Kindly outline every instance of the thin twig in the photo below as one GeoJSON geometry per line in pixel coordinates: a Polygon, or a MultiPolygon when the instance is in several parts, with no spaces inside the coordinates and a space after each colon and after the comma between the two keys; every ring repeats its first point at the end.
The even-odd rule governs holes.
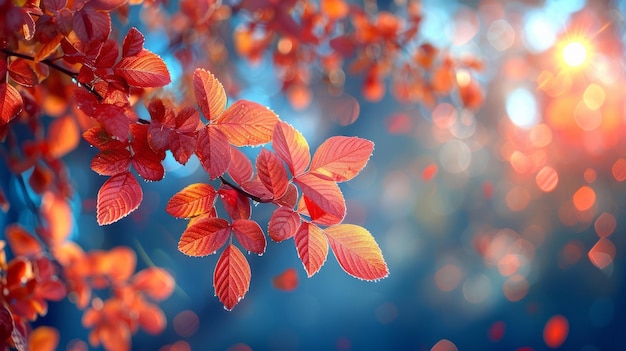
{"type": "Polygon", "coordinates": [[[268,203],[272,201],[273,200],[263,199],[255,195],[251,194],[232,182],[229,181],[222,176],[218,177],[222,182],[223,183],[229,186],[235,190],[239,193],[247,197],[256,202],[261,203],[268,203]]]}

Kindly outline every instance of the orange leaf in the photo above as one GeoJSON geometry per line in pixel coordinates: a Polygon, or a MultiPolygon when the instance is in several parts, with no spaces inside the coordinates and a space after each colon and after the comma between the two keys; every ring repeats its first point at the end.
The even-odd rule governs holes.
{"type": "Polygon", "coordinates": [[[471,79],[467,84],[463,85],[459,85],[459,93],[464,106],[471,109],[476,109],[480,107],[483,103],[484,99],[483,93],[478,83],[475,79],[471,79]]]}
{"type": "Polygon", "coordinates": [[[308,143],[301,133],[285,122],[279,121],[274,128],[273,135],[272,146],[276,153],[288,166],[292,176],[297,176],[303,173],[309,164],[311,158],[308,143]]]}
{"type": "Polygon", "coordinates": [[[210,212],[213,208],[217,191],[210,184],[196,183],[188,186],[173,195],[168,202],[165,209],[171,215],[178,218],[188,218],[193,217],[210,212]]]}
{"type": "Polygon", "coordinates": [[[277,289],[287,291],[293,291],[298,285],[298,277],[296,269],[292,268],[288,268],[283,272],[272,279],[272,285],[277,289]]]}
{"type": "Polygon", "coordinates": [[[215,179],[224,173],[228,169],[230,161],[230,146],[224,133],[212,125],[208,125],[199,131],[197,141],[197,148],[196,153],[200,161],[202,166],[209,175],[211,180],[215,179]]]}
{"type": "Polygon", "coordinates": [[[331,19],[335,20],[340,19],[346,16],[349,12],[349,8],[347,4],[342,0],[320,0],[320,10],[325,14],[331,19]]]}
{"type": "Polygon", "coordinates": [[[364,228],[353,224],[340,224],[325,229],[324,231],[330,244],[331,248],[341,267],[349,274],[357,278],[372,281],[378,280],[387,277],[389,272],[381,251],[373,236],[364,228]]]}
{"type": "Polygon", "coordinates": [[[178,244],[178,250],[183,253],[189,256],[204,256],[213,254],[226,243],[231,230],[228,222],[222,218],[208,217],[193,222],[183,233],[178,244]]]}
{"type": "Polygon", "coordinates": [[[313,222],[325,225],[331,225],[340,223],[346,215],[346,207],[344,198],[337,184],[333,181],[322,179],[310,173],[307,173],[294,178],[294,182],[301,188],[306,206],[308,214],[313,222]]]}
{"type": "Polygon", "coordinates": [[[251,276],[250,267],[245,257],[236,246],[229,244],[219,258],[214,271],[213,282],[216,295],[223,304],[226,310],[231,310],[245,295],[249,288],[251,276]]]}
{"type": "Polygon", "coordinates": [[[221,83],[212,73],[203,69],[195,69],[193,79],[194,92],[197,102],[206,118],[210,121],[214,120],[224,111],[227,101],[226,93],[221,83]]]}
{"type": "Polygon", "coordinates": [[[143,193],[141,187],[131,172],[125,172],[112,177],[103,184],[98,193],[97,198],[97,220],[99,225],[105,225],[113,223],[119,220],[138,208],[143,198],[143,193]]]}
{"type": "Polygon", "coordinates": [[[23,105],[23,101],[21,96],[17,90],[9,84],[5,83],[0,83],[0,125],[6,124],[15,117],[22,111],[23,105]]]}
{"type": "Polygon", "coordinates": [[[308,277],[313,276],[322,266],[325,262],[328,254],[328,241],[324,235],[324,232],[317,225],[307,222],[302,222],[294,238],[298,256],[302,262],[308,277]]]}
{"type": "Polygon", "coordinates": [[[171,80],[167,67],[162,59],[157,55],[149,51],[144,49],[136,55],[123,58],[113,68],[114,73],[124,78],[129,85],[143,88],[156,87],[160,87],[168,84],[171,80]]]}
{"type": "Polygon", "coordinates": [[[79,144],[80,140],[80,132],[78,126],[71,116],[67,115],[66,116],[60,117],[54,120],[50,125],[48,129],[48,150],[50,155],[56,158],[60,158],[76,148],[79,144]]]}
{"type": "Polygon", "coordinates": [[[53,351],[57,348],[59,341],[59,333],[57,329],[51,327],[45,326],[40,326],[33,330],[30,334],[28,338],[28,350],[47,351],[53,351]]]}
{"type": "Polygon", "coordinates": [[[41,232],[40,234],[45,242],[54,247],[63,243],[71,233],[73,229],[73,212],[68,203],[66,198],[60,195],[51,192],[47,192],[43,195],[40,209],[42,216],[45,220],[47,225],[46,230],[41,232]]]}
{"type": "Polygon", "coordinates": [[[164,330],[167,323],[165,316],[162,310],[158,307],[154,305],[149,303],[145,303],[139,311],[139,323],[144,330],[149,334],[156,335],[160,333],[164,330]]]}
{"type": "Polygon", "coordinates": [[[245,100],[239,100],[226,109],[216,121],[216,125],[226,135],[228,140],[232,145],[239,146],[254,146],[263,144],[269,142],[272,138],[274,128],[278,120],[278,116],[270,109],[257,103],[245,100]]]}
{"type": "Polygon", "coordinates": [[[257,157],[256,164],[258,171],[258,175],[260,180],[267,189],[273,194],[273,198],[280,198],[286,191],[289,183],[287,173],[282,162],[275,153],[263,148],[257,157]]]}
{"type": "Polygon", "coordinates": [[[54,175],[52,171],[48,168],[40,163],[36,163],[34,168],[32,172],[28,182],[30,186],[34,192],[40,194],[48,190],[54,179],[54,175]]]}
{"type": "Polygon", "coordinates": [[[120,246],[112,249],[107,253],[106,258],[110,263],[108,274],[113,282],[124,282],[130,278],[135,271],[136,263],[136,256],[133,250],[124,246],[120,246]]]}
{"type": "Polygon", "coordinates": [[[116,149],[104,150],[95,155],[91,162],[91,169],[95,172],[101,175],[112,176],[129,171],[129,169],[131,162],[131,154],[129,150],[124,148],[118,148],[116,149]]]}
{"type": "Polygon", "coordinates": [[[248,251],[261,255],[265,252],[266,244],[266,239],[261,228],[257,222],[249,219],[235,219],[232,224],[232,230],[239,243],[248,251]]]}
{"type": "Polygon", "coordinates": [[[35,72],[32,67],[28,64],[26,60],[18,58],[11,62],[8,67],[9,75],[15,82],[23,86],[31,87],[38,84],[38,78],[35,72]]]}
{"type": "Polygon", "coordinates": [[[174,289],[175,285],[174,279],[168,272],[161,268],[157,267],[149,267],[135,274],[132,279],[132,284],[137,291],[141,291],[154,300],[159,301],[163,300],[170,296],[174,289]]]}
{"type": "Polygon", "coordinates": [[[271,239],[278,242],[288,239],[294,236],[300,225],[301,221],[299,215],[290,208],[284,207],[280,207],[274,211],[268,223],[268,233],[271,239]]]}
{"type": "Polygon", "coordinates": [[[33,256],[43,251],[42,248],[37,239],[18,224],[12,224],[6,227],[5,232],[6,238],[13,254],[16,256],[33,256]]]}
{"type": "Polygon", "coordinates": [[[355,137],[336,136],[328,139],[319,146],[316,151],[311,162],[310,173],[320,176],[320,177],[340,182],[349,180],[356,176],[365,166],[369,159],[374,149],[374,143],[368,140],[355,137]]]}

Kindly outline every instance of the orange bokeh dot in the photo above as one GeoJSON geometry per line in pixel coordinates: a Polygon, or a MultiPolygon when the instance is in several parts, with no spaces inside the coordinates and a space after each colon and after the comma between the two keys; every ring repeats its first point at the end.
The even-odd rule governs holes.
{"type": "Polygon", "coordinates": [[[502,339],[504,335],[506,328],[506,324],[502,321],[499,321],[495,322],[489,327],[488,332],[488,336],[491,341],[496,342],[502,339]]]}
{"type": "Polygon", "coordinates": [[[534,147],[542,147],[548,145],[552,140],[552,132],[549,126],[545,124],[541,123],[542,124],[538,124],[531,129],[529,136],[530,141],[534,147]]]}
{"type": "Polygon", "coordinates": [[[620,158],[613,164],[612,169],[612,173],[615,179],[620,182],[626,180],[626,159],[620,158]]]}
{"type": "Polygon", "coordinates": [[[616,251],[614,244],[608,239],[604,238],[600,238],[596,244],[592,247],[588,253],[588,257],[592,264],[601,269],[608,267],[613,261],[616,251]]]}
{"type": "Polygon", "coordinates": [[[586,182],[591,184],[592,183],[597,179],[597,175],[596,171],[592,168],[587,168],[584,173],[584,178],[586,182]]]}
{"type": "Polygon", "coordinates": [[[521,264],[520,260],[517,255],[513,254],[506,254],[498,261],[497,266],[499,273],[503,276],[509,276],[515,273],[520,268],[521,264]]]}
{"type": "Polygon", "coordinates": [[[583,253],[583,246],[580,241],[575,240],[571,240],[565,245],[561,251],[562,257],[566,264],[572,265],[579,261],[582,257],[583,253]]]}
{"type": "Polygon", "coordinates": [[[431,180],[436,174],[438,170],[438,168],[436,164],[432,163],[427,166],[426,166],[422,172],[422,179],[427,182],[431,180]]]}
{"type": "Polygon", "coordinates": [[[171,346],[169,350],[172,351],[191,351],[191,347],[190,347],[189,343],[183,340],[181,340],[171,345],[171,346]]]}
{"type": "Polygon", "coordinates": [[[456,122],[457,118],[457,112],[456,108],[452,105],[448,103],[440,103],[433,109],[432,114],[432,119],[434,124],[441,129],[445,129],[451,127],[456,122]]]}
{"type": "Polygon", "coordinates": [[[568,321],[564,316],[560,315],[555,315],[549,319],[544,327],[543,334],[544,341],[547,346],[551,348],[557,348],[561,346],[565,341],[568,335],[569,331],[569,325],[568,321]]]}
{"type": "Polygon", "coordinates": [[[573,195],[573,203],[577,210],[581,211],[585,211],[591,208],[594,204],[596,200],[596,195],[594,190],[588,186],[585,185],[580,187],[573,195]]]}
{"type": "Polygon", "coordinates": [[[516,150],[511,155],[509,160],[513,168],[517,173],[522,174],[529,172],[532,166],[531,161],[527,155],[521,152],[516,150]]]}
{"type": "Polygon", "coordinates": [[[616,218],[610,213],[604,212],[597,218],[594,224],[594,228],[596,232],[599,237],[608,237],[613,233],[616,228],[616,218]]]}
{"type": "Polygon", "coordinates": [[[539,189],[545,192],[549,192],[553,191],[556,187],[559,181],[558,174],[554,168],[548,166],[544,166],[536,175],[536,182],[539,189]]]}
{"type": "Polygon", "coordinates": [[[435,282],[438,288],[443,291],[450,291],[456,288],[460,284],[462,277],[462,272],[459,267],[453,264],[446,264],[437,271],[435,275],[435,282]]]}
{"type": "Polygon", "coordinates": [[[454,343],[446,339],[442,339],[433,346],[430,351],[458,351],[458,349],[454,343]]]}

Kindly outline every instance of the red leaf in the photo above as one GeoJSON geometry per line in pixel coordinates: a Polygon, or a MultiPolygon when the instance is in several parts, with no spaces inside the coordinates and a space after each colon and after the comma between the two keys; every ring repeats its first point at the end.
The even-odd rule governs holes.
{"type": "Polygon", "coordinates": [[[174,132],[169,134],[169,143],[170,149],[176,161],[183,165],[185,165],[196,150],[197,141],[197,137],[193,134],[188,134],[178,133],[174,132]]]}
{"type": "Polygon", "coordinates": [[[166,319],[164,314],[162,310],[158,307],[154,305],[149,303],[145,303],[139,311],[139,323],[144,330],[148,333],[154,335],[160,334],[166,326],[166,319]]]}
{"type": "Polygon", "coordinates": [[[0,83],[0,125],[6,124],[19,114],[22,110],[23,106],[23,101],[21,96],[17,90],[9,84],[5,83],[0,83]]]}
{"type": "Polygon", "coordinates": [[[132,284],[137,291],[141,291],[154,300],[159,301],[163,300],[170,296],[175,287],[175,282],[172,276],[168,272],[161,268],[157,267],[149,267],[135,274],[132,279],[132,284]]]}
{"type": "Polygon", "coordinates": [[[178,218],[188,218],[197,216],[211,211],[214,205],[216,194],[216,190],[209,184],[197,183],[189,185],[172,196],[168,202],[165,209],[171,215],[178,218]]]}
{"type": "Polygon", "coordinates": [[[28,338],[28,350],[49,351],[53,351],[57,348],[59,341],[59,333],[57,329],[51,327],[45,326],[39,326],[33,330],[30,334],[28,338]]]}
{"type": "Polygon", "coordinates": [[[79,40],[85,43],[94,42],[102,42],[107,39],[111,31],[111,19],[108,13],[98,11],[89,3],[73,14],[73,30],[79,40]]]}
{"type": "Polygon", "coordinates": [[[61,117],[54,120],[50,125],[48,129],[48,139],[49,154],[55,158],[60,158],[75,149],[79,145],[80,139],[80,132],[75,120],[69,115],[61,117]]]}
{"type": "Polygon", "coordinates": [[[101,150],[107,150],[119,148],[123,148],[127,145],[117,140],[112,138],[110,134],[100,126],[98,126],[89,129],[82,134],[83,138],[93,146],[101,150]]]}
{"type": "Polygon", "coordinates": [[[171,80],[167,67],[162,59],[157,55],[145,49],[133,56],[125,57],[113,67],[115,74],[124,78],[129,85],[143,88],[160,87],[168,84],[171,80]]]}
{"type": "Polygon", "coordinates": [[[354,52],[355,48],[355,41],[351,38],[346,35],[342,35],[331,39],[329,43],[332,49],[339,53],[343,57],[347,58],[351,56],[354,52]]]}
{"type": "Polygon", "coordinates": [[[196,153],[204,169],[209,174],[211,181],[224,173],[228,168],[230,161],[230,146],[223,132],[211,125],[208,125],[199,131],[198,136],[196,153]]]}
{"type": "Polygon", "coordinates": [[[139,207],[143,197],[143,192],[138,182],[130,172],[126,172],[112,177],[103,184],[98,193],[97,198],[97,220],[99,225],[105,225],[113,223],[124,217],[139,207]]]}
{"type": "Polygon", "coordinates": [[[136,28],[132,27],[126,35],[123,41],[122,52],[122,57],[127,57],[136,55],[142,51],[145,39],[142,33],[136,28]]]}
{"type": "Polygon", "coordinates": [[[229,224],[225,219],[210,217],[197,220],[190,225],[183,233],[178,244],[178,250],[186,255],[191,256],[199,257],[213,254],[226,243],[231,231],[229,224]]]}
{"type": "Polygon", "coordinates": [[[195,69],[193,78],[194,92],[198,104],[205,117],[210,121],[214,120],[224,111],[227,101],[226,93],[222,85],[212,73],[203,69],[195,69]]]}
{"type": "Polygon", "coordinates": [[[349,274],[357,278],[372,281],[378,280],[387,277],[389,272],[379,247],[372,235],[364,228],[356,225],[348,224],[341,224],[329,227],[324,230],[334,254],[341,267],[349,274]]]}
{"type": "Polygon", "coordinates": [[[8,309],[8,308],[1,304],[0,309],[0,345],[4,345],[3,342],[10,337],[13,331],[14,327],[14,323],[12,313],[8,309]]]}
{"type": "MultiPolygon", "coordinates": [[[[119,53],[118,43],[116,41],[109,39],[103,43],[96,58],[95,66],[99,68],[110,68],[114,65],[117,60],[119,53]]],[[[104,78],[107,76],[105,75],[95,73],[104,78]]]]}
{"type": "Polygon", "coordinates": [[[132,144],[133,155],[132,162],[133,166],[142,177],[147,180],[154,181],[161,180],[164,176],[164,168],[161,162],[165,157],[165,152],[156,153],[148,144],[148,126],[144,125],[134,124],[131,127],[131,132],[133,136],[132,144]]]}
{"type": "Polygon", "coordinates": [[[132,159],[132,164],[135,169],[140,176],[149,181],[158,181],[163,179],[165,173],[164,168],[162,164],[158,159],[154,158],[142,157],[136,154],[132,159]]]}
{"type": "Polygon", "coordinates": [[[296,233],[294,238],[298,256],[302,262],[308,277],[313,276],[322,266],[325,262],[328,254],[328,241],[325,236],[323,231],[317,225],[307,222],[302,222],[296,233]]]}
{"type": "Polygon", "coordinates": [[[259,179],[273,195],[273,198],[279,198],[286,192],[289,182],[286,170],[277,155],[264,148],[263,148],[257,158],[256,163],[259,179]]]}
{"type": "Polygon", "coordinates": [[[248,251],[261,255],[265,252],[266,244],[266,239],[261,228],[257,222],[249,219],[235,219],[232,224],[232,230],[240,244],[248,251]]]}
{"type": "Polygon", "coordinates": [[[5,232],[6,238],[13,254],[16,256],[33,256],[42,252],[42,248],[38,240],[21,226],[17,224],[12,224],[6,227],[5,232]]]}
{"type": "Polygon", "coordinates": [[[8,67],[9,72],[9,76],[17,83],[23,86],[31,87],[39,83],[37,75],[31,66],[27,62],[26,60],[18,58],[11,62],[8,67]]]}
{"type": "Polygon", "coordinates": [[[51,11],[57,11],[65,7],[67,3],[67,0],[43,0],[43,3],[46,10],[51,11]]]}
{"type": "Polygon", "coordinates": [[[247,196],[244,195],[227,185],[223,185],[218,191],[220,199],[221,199],[224,207],[231,219],[250,219],[251,209],[250,201],[247,196]]]}
{"type": "Polygon", "coordinates": [[[123,108],[113,105],[100,104],[95,111],[93,117],[102,124],[103,128],[112,136],[122,141],[127,141],[128,135],[130,129],[129,124],[129,120],[123,108]]]}
{"type": "Polygon", "coordinates": [[[259,179],[258,175],[255,175],[251,180],[244,182],[240,184],[241,188],[245,190],[249,193],[260,198],[264,202],[268,202],[273,199],[273,195],[259,179]]]}
{"type": "Polygon", "coordinates": [[[182,109],[176,114],[175,121],[175,126],[176,130],[180,133],[187,132],[195,132],[199,127],[200,121],[200,117],[199,113],[194,107],[189,106],[182,109]]]}
{"type": "Polygon", "coordinates": [[[228,169],[228,173],[236,183],[241,184],[248,181],[252,178],[253,171],[252,164],[249,158],[242,151],[235,147],[231,147],[231,158],[230,163],[228,169]]]}
{"type": "Polygon", "coordinates": [[[338,186],[335,182],[319,178],[312,174],[307,173],[294,178],[294,182],[301,188],[307,208],[308,214],[313,222],[318,224],[329,225],[337,224],[341,222],[345,216],[346,210],[345,201],[341,192],[338,186]]]}
{"type": "Polygon", "coordinates": [[[328,139],[318,147],[311,162],[310,173],[315,174],[321,177],[339,182],[350,180],[358,174],[366,164],[370,157],[373,151],[374,145],[372,141],[355,137],[336,136],[328,139]]]}
{"type": "Polygon", "coordinates": [[[236,146],[254,146],[263,144],[269,142],[272,138],[274,128],[278,120],[278,116],[268,108],[257,103],[245,100],[238,100],[222,113],[215,125],[223,131],[230,143],[236,146]]]}
{"type": "Polygon", "coordinates": [[[89,4],[91,5],[95,8],[102,11],[111,11],[119,7],[127,2],[129,0],[90,0],[89,4]]]}
{"type": "Polygon", "coordinates": [[[292,183],[289,183],[287,190],[283,196],[279,198],[273,200],[273,202],[277,205],[286,207],[290,208],[294,208],[298,200],[298,190],[296,186],[292,183]]]}
{"type": "Polygon", "coordinates": [[[251,276],[250,267],[245,257],[236,246],[229,244],[221,255],[216,265],[214,273],[213,282],[216,294],[221,302],[224,304],[225,309],[230,310],[244,297],[249,288],[251,276]]]}
{"type": "Polygon", "coordinates": [[[277,242],[280,242],[293,237],[300,226],[301,220],[298,214],[291,209],[286,207],[278,207],[273,213],[268,224],[268,233],[271,239],[277,242]]]}
{"type": "Polygon", "coordinates": [[[287,291],[293,291],[298,285],[298,277],[296,269],[292,268],[288,268],[283,272],[272,279],[272,285],[277,289],[287,291]]]}
{"type": "Polygon", "coordinates": [[[272,146],[278,156],[287,163],[292,176],[297,176],[305,172],[311,158],[308,143],[301,133],[285,122],[279,121],[276,125],[273,134],[272,146]]]}
{"type": "Polygon", "coordinates": [[[128,172],[131,161],[131,152],[124,148],[117,148],[119,149],[104,150],[97,154],[91,161],[91,169],[100,175],[111,176],[119,174],[124,172],[128,172]]]}

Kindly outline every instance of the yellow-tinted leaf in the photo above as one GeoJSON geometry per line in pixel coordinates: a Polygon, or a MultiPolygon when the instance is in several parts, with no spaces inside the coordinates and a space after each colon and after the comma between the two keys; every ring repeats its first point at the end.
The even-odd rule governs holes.
{"type": "Polygon", "coordinates": [[[245,100],[239,100],[226,109],[221,116],[216,122],[216,126],[224,133],[231,144],[237,146],[251,146],[260,145],[269,142],[272,138],[274,128],[278,120],[278,116],[268,108],[257,103],[245,100]]]}
{"type": "Polygon", "coordinates": [[[330,244],[330,246],[341,267],[349,274],[357,278],[372,281],[378,280],[386,277],[389,272],[379,247],[372,235],[364,228],[356,225],[348,224],[341,224],[329,227],[324,230],[330,244]]]}
{"type": "Polygon", "coordinates": [[[226,93],[222,85],[212,73],[202,69],[195,69],[193,79],[194,92],[197,102],[206,118],[211,121],[216,119],[224,110],[227,102],[227,98],[226,93]]]}
{"type": "Polygon", "coordinates": [[[347,181],[353,178],[364,168],[370,157],[373,151],[374,143],[368,140],[356,137],[334,136],[323,142],[317,149],[312,159],[309,172],[323,178],[339,182],[347,181]]]}

